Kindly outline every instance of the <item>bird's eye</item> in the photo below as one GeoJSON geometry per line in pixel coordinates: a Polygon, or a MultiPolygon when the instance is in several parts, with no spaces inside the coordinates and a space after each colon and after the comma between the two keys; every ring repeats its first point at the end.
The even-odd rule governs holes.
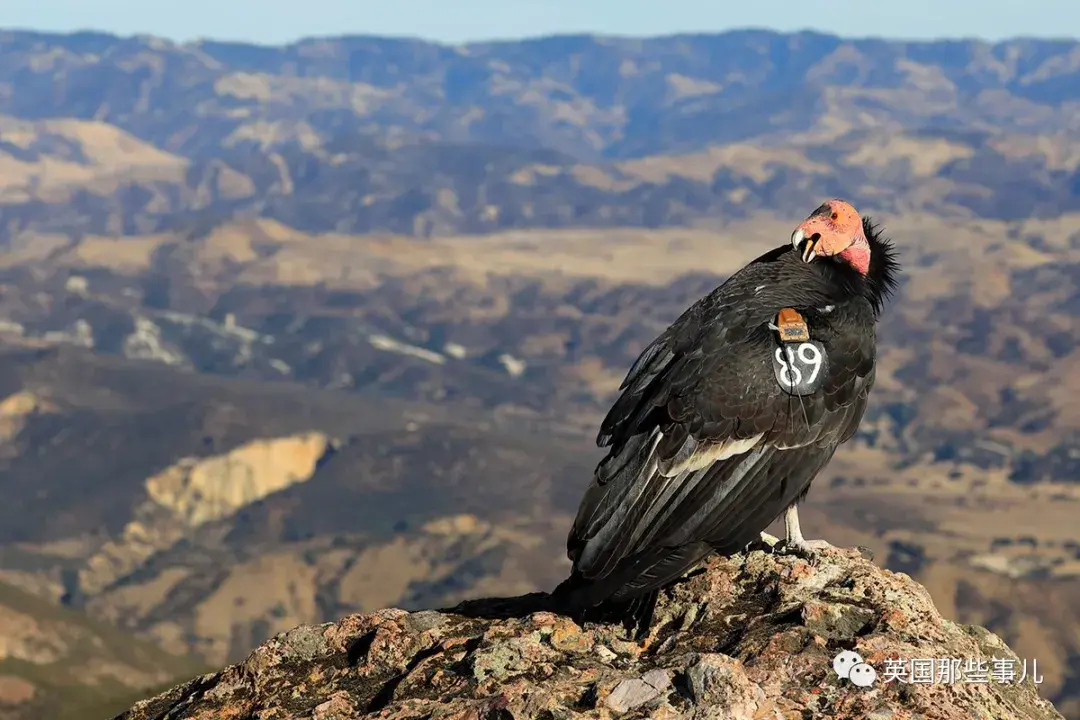
{"type": "Polygon", "coordinates": [[[837,220],[838,218],[838,213],[834,212],[831,215],[831,219],[833,220],[837,220]]]}

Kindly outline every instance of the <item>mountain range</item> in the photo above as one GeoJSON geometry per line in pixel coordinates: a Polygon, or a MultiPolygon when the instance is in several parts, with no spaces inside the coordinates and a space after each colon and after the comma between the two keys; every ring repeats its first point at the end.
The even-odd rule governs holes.
{"type": "MultiPolygon", "coordinates": [[[[197,664],[234,661],[275,631],[389,605],[416,608],[550,587],[567,572],[562,541],[599,451],[590,445],[600,418],[637,353],[687,306],[743,264],[787,239],[793,226],[826,197],[843,195],[881,224],[900,250],[905,280],[881,322],[879,384],[861,431],[816,484],[804,524],[835,542],[869,545],[883,565],[918,577],[946,616],[986,625],[1047,670],[1045,690],[1066,716],[1080,718],[1080,536],[1078,530],[1080,344],[1080,41],[904,42],[756,31],[641,39],[580,36],[458,46],[369,37],[311,39],[284,47],[0,30],[0,493],[0,581],[197,664]]],[[[8,667],[0,651],[0,672],[22,681],[13,712],[31,712],[25,682],[44,693],[41,676],[8,667]]]]}

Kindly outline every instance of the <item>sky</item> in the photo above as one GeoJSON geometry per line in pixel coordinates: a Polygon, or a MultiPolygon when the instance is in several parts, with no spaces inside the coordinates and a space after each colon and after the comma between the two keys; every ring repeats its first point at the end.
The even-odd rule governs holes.
{"type": "Polygon", "coordinates": [[[204,38],[279,44],[310,36],[361,34],[419,37],[448,43],[582,32],[636,36],[691,32],[715,32],[733,28],[762,27],[786,31],[812,29],[850,37],[870,36],[918,39],[949,37],[978,37],[992,40],[1015,36],[1080,37],[1080,0],[1067,0],[757,0],[0,0],[0,27],[48,31],[103,30],[123,35],[150,34],[182,41],[204,38]]]}

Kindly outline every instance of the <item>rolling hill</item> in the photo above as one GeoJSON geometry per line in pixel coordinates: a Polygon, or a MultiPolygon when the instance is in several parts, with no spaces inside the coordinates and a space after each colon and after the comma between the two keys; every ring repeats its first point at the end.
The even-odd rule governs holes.
{"type": "Polygon", "coordinates": [[[114,626],[69,609],[43,604],[40,597],[5,583],[0,583],[0,719],[15,720],[48,717],[60,720],[77,720],[121,711],[133,701],[157,689],[206,671],[206,665],[191,656],[170,653],[153,644],[117,630],[114,626]]]}

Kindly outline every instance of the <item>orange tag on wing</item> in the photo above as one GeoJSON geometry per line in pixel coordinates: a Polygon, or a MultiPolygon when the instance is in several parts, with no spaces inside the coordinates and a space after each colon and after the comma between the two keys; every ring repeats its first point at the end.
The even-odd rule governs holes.
{"type": "Polygon", "coordinates": [[[793,308],[782,308],[778,314],[776,324],[779,330],[780,338],[783,342],[807,342],[810,338],[808,327],[803,317],[793,308]]]}

